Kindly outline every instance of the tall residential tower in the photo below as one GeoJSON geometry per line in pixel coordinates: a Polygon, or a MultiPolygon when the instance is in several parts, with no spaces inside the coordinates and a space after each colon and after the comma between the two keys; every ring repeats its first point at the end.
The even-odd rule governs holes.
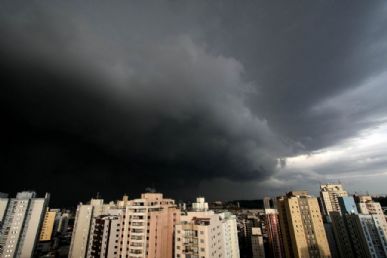
{"type": "Polygon", "coordinates": [[[33,256],[37,242],[38,242],[42,223],[49,200],[49,194],[46,194],[44,198],[37,198],[35,192],[18,192],[15,198],[10,199],[4,216],[0,234],[0,257],[15,257],[28,258],[33,256]]]}
{"type": "Polygon", "coordinates": [[[331,257],[331,255],[318,203],[317,198],[310,196],[306,191],[298,191],[296,192],[291,192],[283,197],[279,197],[277,202],[279,213],[281,229],[283,237],[285,252],[287,258],[294,257],[331,257]]]}

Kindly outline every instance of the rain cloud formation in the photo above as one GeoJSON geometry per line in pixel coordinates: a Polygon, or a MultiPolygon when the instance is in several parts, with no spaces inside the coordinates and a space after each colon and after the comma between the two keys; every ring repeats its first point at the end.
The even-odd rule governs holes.
{"type": "Polygon", "coordinates": [[[340,180],[352,191],[371,191],[382,194],[387,177],[387,3],[383,1],[171,1],[141,1],[1,1],[0,6],[0,26],[1,106],[2,128],[0,153],[1,191],[12,193],[25,188],[51,192],[54,203],[72,205],[99,192],[108,199],[118,198],[124,193],[136,195],[147,187],[153,187],[177,199],[191,198],[202,193],[212,199],[258,198],[268,194],[275,195],[294,188],[317,189],[319,182],[340,180]]]}

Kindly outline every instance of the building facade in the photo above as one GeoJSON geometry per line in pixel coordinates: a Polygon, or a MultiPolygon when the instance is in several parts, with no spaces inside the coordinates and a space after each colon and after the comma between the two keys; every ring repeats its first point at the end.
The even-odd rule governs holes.
{"type": "Polygon", "coordinates": [[[44,219],[43,221],[39,239],[39,241],[48,241],[52,240],[53,234],[55,233],[57,224],[59,219],[60,213],[57,211],[59,210],[47,210],[45,213],[44,219]]]}
{"type": "Polygon", "coordinates": [[[0,234],[0,257],[15,257],[28,258],[33,256],[37,242],[38,242],[42,223],[44,218],[45,211],[49,201],[49,194],[46,194],[44,198],[37,198],[35,192],[18,192],[15,198],[10,198],[3,220],[3,225],[0,234]]]}
{"type": "Polygon", "coordinates": [[[71,241],[69,253],[69,258],[84,258],[88,252],[89,243],[90,235],[90,231],[93,226],[94,221],[93,219],[97,217],[106,213],[112,206],[112,204],[104,204],[104,199],[91,199],[90,204],[84,204],[80,203],[77,208],[73,231],[71,241]]]}
{"type": "Polygon", "coordinates": [[[0,230],[1,228],[2,222],[4,218],[6,210],[8,206],[9,199],[7,194],[3,193],[0,193],[0,230]]]}
{"type": "Polygon", "coordinates": [[[252,258],[265,258],[265,254],[263,238],[262,232],[261,228],[257,227],[253,227],[255,228],[252,228],[251,240],[252,244],[252,258]]]}
{"type": "Polygon", "coordinates": [[[277,209],[265,209],[265,225],[267,233],[268,242],[270,253],[271,256],[279,258],[284,258],[285,256],[282,237],[281,232],[279,218],[279,214],[277,209]]]}
{"type": "Polygon", "coordinates": [[[215,212],[208,210],[208,205],[202,197],[192,204],[193,210],[181,216],[181,220],[175,227],[175,258],[210,258],[214,257],[221,258],[240,258],[237,231],[236,217],[227,212],[217,214],[215,212]]]}
{"type": "Polygon", "coordinates": [[[338,201],[338,197],[348,196],[347,190],[346,192],[341,184],[321,184],[320,187],[320,196],[322,203],[322,211],[323,215],[329,216],[330,212],[334,212],[333,211],[341,213],[340,208],[339,202],[338,201]]]}
{"type": "Polygon", "coordinates": [[[122,257],[137,258],[162,258],[173,257],[174,236],[174,225],[180,221],[180,211],[175,204],[174,200],[170,199],[165,199],[161,193],[143,193],[140,198],[128,201],[125,211],[125,217],[122,234],[122,257]]]}
{"type": "Polygon", "coordinates": [[[317,198],[310,196],[306,191],[299,191],[297,192],[291,192],[284,196],[277,199],[278,210],[280,219],[281,231],[283,238],[286,257],[331,257],[329,246],[323,223],[317,198]]]}

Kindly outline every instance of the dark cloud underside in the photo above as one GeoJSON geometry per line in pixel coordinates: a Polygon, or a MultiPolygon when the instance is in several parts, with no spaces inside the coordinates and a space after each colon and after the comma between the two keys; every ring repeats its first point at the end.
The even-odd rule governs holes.
{"type": "MultiPolygon", "coordinates": [[[[382,1],[312,1],[231,2],[216,1],[188,2],[162,1],[155,4],[123,1],[114,3],[88,2],[31,1],[26,4],[5,1],[0,6],[1,35],[0,62],[2,77],[1,110],[2,122],[0,169],[7,178],[0,183],[0,191],[11,192],[26,188],[52,192],[55,202],[69,205],[100,191],[108,198],[118,197],[122,193],[138,193],[148,186],[153,186],[173,196],[192,197],[187,189],[194,189],[203,181],[230,180],[240,183],[263,180],[276,176],[278,159],[323,148],[355,135],[363,129],[377,125],[379,121],[367,119],[373,114],[383,117],[386,111],[384,102],[379,101],[356,112],[348,112],[344,103],[333,110],[327,103],[338,99],[363,101],[357,97],[341,97],[383,73],[386,67],[386,7],[382,1]]],[[[221,191],[221,183],[207,193],[221,191]]]]}

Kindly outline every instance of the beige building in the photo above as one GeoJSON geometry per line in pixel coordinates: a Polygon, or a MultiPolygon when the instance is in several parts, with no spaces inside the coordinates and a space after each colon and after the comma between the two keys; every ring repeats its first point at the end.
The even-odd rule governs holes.
{"type": "Polygon", "coordinates": [[[164,199],[162,193],[143,193],[140,198],[128,201],[125,210],[125,220],[122,230],[121,251],[121,257],[138,258],[169,258],[173,256],[173,243],[174,225],[180,221],[180,211],[176,206],[174,200],[170,199],[164,199]]]}
{"type": "Polygon", "coordinates": [[[284,246],[286,257],[301,257],[305,258],[312,257],[331,257],[329,246],[324,227],[317,198],[311,196],[305,191],[299,191],[297,192],[289,192],[286,196],[278,198],[277,202],[280,220],[281,229],[283,237],[284,246]]]}
{"type": "Polygon", "coordinates": [[[162,194],[158,193],[144,193],[139,199],[129,200],[126,195],[122,200],[115,203],[104,204],[103,199],[92,199],[90,204],[85,205],[81,204],[78,206],[70,248],[69,257],[102,257],[117,258],[121,257],[136,258],[169,258],[173,256],[173,236],[175,223],[179,221],[180,215],[180,211],[175,205],[174,200],[168,199],[164,199],[162,194]]]}
{"type": "Polygon", "coordinates": [[[379,225],[380,229],[379,231],[384,233],[380,237],[387,239],[387,225],[386,216],[385,216],[382,208],[379,202],[374,202],[370,196],[361,196],[359,199],[360,202],[356,205],[358,205],[359,212],[362,214],[368,215],[372,215],[372,216],[376,222],[377,220],[377,225],[379,225]]]}
{"type": "Polygon", "coordinates": [[[323,214],[328,216],[330,212],[337,212],[341,213],[340,208],[339,202],[338,201],[338,197],[348,196],[347,190],[346,192],[341,184],[321,184],[320,187],[320,197],[322,201],[323,214]]]}
{"type": "Polygon", "coordinates": [[[365,214],[378,215],[382,217],[385,217],[383,210],[379,202],[375,202],[373,201],[371,196],[359,196],[358,199],[358,204],[357,204],[359,212],[363,214],[365,214]]]}
{"type": "Polygon", "coordinates": [[[175,227],[175,258],[212,258],[214,257],[219,258],[239,258],[239,249],[237,233],[236,217],[227,212],[217,214],[212,211],[208,210],[208,205],[201,196],[192,206],[194,209],[181,216],[181,221],[175,227]]]}

